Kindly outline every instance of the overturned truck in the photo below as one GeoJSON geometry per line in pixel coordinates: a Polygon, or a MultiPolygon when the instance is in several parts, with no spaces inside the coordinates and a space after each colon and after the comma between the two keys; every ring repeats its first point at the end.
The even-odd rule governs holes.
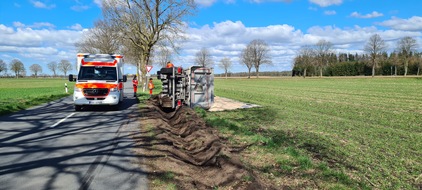
{"type": "Polygon", "coordinates": [[[173,109],[184,104],[190,107],[200,107],[205,109],[209,109],[214,102],[214,78],[213,69],[199,66],[192,66],[185,70],[181,67],[162,68],[160,71],[157,71],[157,78],[161,80],[162,84],[162,92],[158,96],[159,102],[162,108],[166,108],[173,109]]]}

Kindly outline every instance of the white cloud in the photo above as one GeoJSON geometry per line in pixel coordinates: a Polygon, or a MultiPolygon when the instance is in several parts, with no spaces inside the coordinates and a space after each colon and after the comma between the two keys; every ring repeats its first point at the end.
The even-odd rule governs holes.
{"type": "Polygon", "coordinates": [[[84,11],[90,8],[89,6],[85,5],[74,5],[76,6],[72,6],[71,9],[71,10],[78,11],[79,12],[84,11]]]}
{"type": "Polygon", "coordinates": [[[395,17],[393,17],[389,20],[379,23],[377,23],[378,25],[388,27],[397,30],[419,31],[422,31],[422,17],[416,16],[414,16],[408,19],[403,19],[395,17]]]}
{"type": "Polygon", "coordinates": [[[350,15],[351,17],[360,18],[374,18],[383,16],[383,14],[376,11],[372,11],[374,12],[363,15],[357,12],[350,13],[352,14],[350,15]]]}
{"type": "Polygon", "coordinates": [[[67,28],[71,28],[70,29],[79,31],[83,30],[83,27],[78,23],[77,23],[67,28]]]}
{"type": "Polygon", "coordinates": [[[197,4],[204,7],[208,7],[215,3],[217,0],[195,0],[196,4],[197,4]]]}
{"type": "Polygon", "coordinates": [[[248,0],[251,2],[256,3],[271,2],[290,2],[293,0],[248,0]]]}
{"type": "MultiPolygon", "coordinates": [[[[298,49],[303,45],[313,45],[323,38],[333,43],[336,52],[361,53],[364,45],[372,34],[379,34],[386,42],[394,41],[405,36],[412,36],[418,38],[422,38],[422,32],[413,31],[379,30],[375,26],[369,27],[363,27],[355,26],[351,28],[342,28],[331,26],[316,26],[309,28],[305,33],[289,25],[272,25],[264,27],[247,27],[240,21],[225,21],[211,25],[207,25],[197,28],[189,28],[186,35],[188,39],[183,45],[181,55],[175,62],[179,62],[188,65],[194,65],[195,54],[203,47],[209,48],[215,63],[225,57],[230,57],[234,65],[233,72],[243,72],[245,68],[239,62],[239,56],[241,51],[251,41],[255,39],[261,39],[268,43],[270,47],[274,66],[267,66],[266,70],[289,70],[291,67],[291,63],[298,49]]],[[[390,50],[395,49],[392,45],[390,50]]],[[[218,73],[218,67],[215,72],[218,73]]]]}
{"type": "MultiPolygon", "coordinates": [[[[195,3],[200,6],[205,7],[209,7],[219,1],[217,0],[195,0],[195,3]]],[[[248,0],[248,2],[252,3],[256,3],[273,2],[290,2],[293,0],[248,0]]],[[[226,4],[232,4],[236,3],[236,0],[219,0],[226,4]]]]}
{"type": "Polygon", "coordinates": [[[328,15],[336,15],[336,11],[332,10],[328,10],[323,12],[325,13],[323,14],[328,15]]]}
{"type": "Polygon", "coordinates": [[[55,25],[48,22],[38,22],[34,23],[31,25],[26,25],[20,22],[13,22],[13,26],[17,28],[37,28],[35,29],[41,28],[54,29],[56,26],[55,25]]]}
{"type": "Polygon", "coordinates": [[[6,25],[0,24],[0,34],[12,34],[14,32],[13,28],[5,26],[6,25]]]}
{"type": "Polygon", "coordinates": [[[319,5],[321,7],[327,7],[333,5],[339,5],[343,3],[343,0],[308,0],[312,3],[319,5]]]}
{"type": "Polygon", "coordinates": [[[13,26],[19,28],[25,27],[25,25],[23,23],[19,22],[13,22],[13,26]]]}
{"type": "MultiPolygon", "coordinates": [[[[14,25],[21,27],[10,27],[0,24],[0,58],[8,62],[15,58],[20,58],[26,67],[34,63],[39,63],[42,67],[46,74],[50,72],[46,66],[50,61],[58,61],[62,59],[70,60],[74,60],[76,53],[74,45],[80,38],[82,34],[82,31],[68,30],[57,30],[49,28],[40,29],[38,28],[31,28],[28,26],[16,21],[14,25]]],[[[42,23],[38,25],[45,26],[42,23]]]]}
{"type": "MultiPolygon", "coordinates": [[[[224,57],[229,57],[233,63],[233,67],[232,72],[245,72],[246,68],[239,62],[239,55],[249,42],[255,39],[263,39],[270,47],[273,66],[264,66],[261,71],[278,70],[276,71],[290,70],[293,59],[301,45],[313,45],[320,40],[323,39],[333,42],[336,52],[361,53],[364,45],[372,34],[379,34],[388,44],[392,44],[390,50],[394,49],[394,45],[397,39],[407,36],[411,36],[421,40],[422,34],[421,30],[406,31],[400,30],[379,30],[376,26],[366,27],[355,26],[350,28],[341,28],[333,26],[317,26],[311,27],[306,31],[299,30],[290,25],[285,24],[260,27],[247,27],[240,21],[225,21],[194,28],[190,27],[186,32],[186,40],[181,45],[181,49],[179,57],[175,57],[173,61],[178,65],[186,67],[194,64],[195,55],[200,49],[204,47],[209,49],[216,64],[224,57]]],[[[0,24],[0,59],[10,59],[3,54],[26,58],[31,61],[22,61],[29,64],[32,60],[45,64],[52,60],[57,60],[64,59],[73,60],[76,53],[74,45],[79,40],[86,29],[81,31],[82,27],[79,23],[69,27],[69,30],[59,30],[44,28],[45,29],[32,28],[20,22],[16,22],[13,27],[0,24]]],[[[405,20],[395,18],[391,20],[403,22],[417,23],[419,18],[412,18],[405,20]]],[[[395,26],[388,22],[381,23],[390,26],[395,26]]],[[[222,72],[216,67],[216,73],[222,72]]],[[[44,69],[48,72],[47,68],[44,69]]]]}
{"type": "Polygon", "coordinates": [[[57,5],[53,4],[48,5],[40,1],[36,1],[32,0],[31,3],[32,3],[34,7],[38,8],[49,9],[55,8],[56,6],[57,5]]]}
{"type": "Polygon", "coordinates": [[[101,8],[102,6],[102,0],[94,0],[94,2],[97,6],[101,8]]]}
{"type": "Polygon", "coordinates": [[[27,27],[34,28],[47,28],[52,29],[56,27],[55,25],[47,22],[36,22],[38,23],[34,23],[33,25],[27,27]]]}

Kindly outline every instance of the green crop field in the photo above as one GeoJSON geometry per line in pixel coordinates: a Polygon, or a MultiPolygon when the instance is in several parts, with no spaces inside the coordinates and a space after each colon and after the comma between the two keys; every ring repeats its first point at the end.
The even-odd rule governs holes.
{"type": "Polygon", "coordinates": [[[297,78],[268,79],[215,79],[215,95],[230,98],[263,106],[258,108],[221,112],[203,112],[204,116],[209,124],[219,129],[229,141],[235,144],[253,144],[244,151],[243,161],[274,184],[285,185],[291,188],[346,189],[422,189],[422,78],[311,78],[307,79],[297,78]]]}
{"type": "Polygon", "coordinates": [[[69,92],[73,92],[73,84],[68,82],[66,79],[40,79],[30,78],[10,79],[0,78],[0,115],[2,115],[27,108],[36,105],[70,95],[65,93],[64,86],[65,83],[68,83],[69,92]]]}

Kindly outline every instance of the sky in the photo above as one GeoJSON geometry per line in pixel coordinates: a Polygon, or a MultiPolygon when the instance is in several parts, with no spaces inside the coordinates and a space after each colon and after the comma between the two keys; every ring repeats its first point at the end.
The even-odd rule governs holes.
{"type": "MultiPolygon", "coordinates": [[[[332,42],[335,53],[364,53],[362,49],[372,35],[379,34],[388,46],[387,52],[394,51],[398,40],[406,36],[416,38],[419,44],[418,51],[422,51],[422,0],[268,0],[196,0],[198,7],[196,14],[187,18],[186,41],[180,44],[181,49],[178,55],[174,56],[172,62],[177,66],[189,67],[194,64],[195,54],[202,48],[208,49],[215,64],[214,68],[215,74],[224,72],[218,65],[221,59],[227,57],[233,62],[229,72],[247,72],[247,68],[239,60],[240,53],[250,41],[257,39],[262,40],[268,44],[272,61],[271,65],[262,65],[259,71],[287,71],[292,69],[292,61],[300,47],[306,45],[313,45],[322,39],[332,42]]],[[[24,63],[28,75],[30,75],[29,66],[33,64],[41,64],[43,74],[52,74],[46,65],[50,62],[65,59],[75,63],[77,51],[74,44],[80,41],[83,33],[89,31],[95,21],[101,18],[101,0],[0,0],[0,59],[8,64],[14,59],[19,59],[24,63]]],[[[126,63],[126,73],[135,73],[137,69],[126,63]]],[[[159,68],[155,65],[151,72],[155,73],[159,68]]]]}

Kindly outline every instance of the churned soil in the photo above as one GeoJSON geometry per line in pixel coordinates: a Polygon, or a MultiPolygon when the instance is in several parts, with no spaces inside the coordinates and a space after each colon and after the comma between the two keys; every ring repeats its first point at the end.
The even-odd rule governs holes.
{"type": "Polygon", "coordinates": [[[197,115],[195,111],[188,107],[183,106],[171,111],[167,110],[163,110],[158,106],[158,98],[154,97],[147,100],[146,105],[140,112],[141,126],[139,126],[140,132],[132,135],[137,145],[136,152],[141,158],[141,164],[148,174],[150,189],[167,189],[169,183],[178,189],[269,189],[274,188],[262,182],[253,172],[248,170],[241,162],[239,152],[245,147],[231,147],[220,138],[217,130],[207,126],[204,120],[197,115]]]}

